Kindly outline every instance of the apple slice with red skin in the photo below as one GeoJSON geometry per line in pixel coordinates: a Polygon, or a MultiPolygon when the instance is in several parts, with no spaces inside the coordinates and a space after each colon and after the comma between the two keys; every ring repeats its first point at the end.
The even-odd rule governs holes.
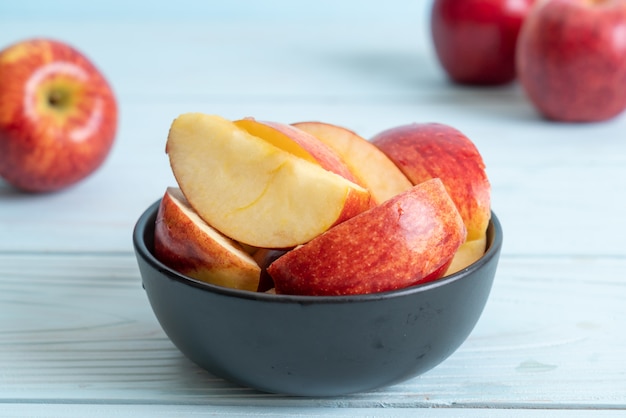
{"type": "Polygon", "coordinates": [[[192,278],[213,284],[231,288],[253,291],[258,290],[261,270],[255,260],[236,242],[220,233],[201,219],[189,205],[179,188],[168,187],[160,203],[155,224],[154,247],[155,257],[163,263],[173,269],[192,278]]]}
{"type": "Polygon", "coordinates": [[[258,248],[289,248],[309,241],[333,226],[346,220],[370,208],[370,194],[367,190],[343,177],[297,155],[272,144],[270,140],[251,134],[234,123],[218,116],[198,113],[188,113],[180,116],[172,123],[166,146],[172,170],[179,186],[192,207],[208,224],[236,241],[258,248]]]}
{"type": "Polygon", "coordinates": [[[434,280],[442,276],[458,248],[465,240],[466,232],[463,221],[440,179],[430,179],[334,227],[311,241],[284,254],[266,269],[274,281],[276,293],[300,295],[341,295],[364,294],[388,291],[434,280]]]}
{"type": "Polygon", "coordinates": [[[341,126],[316,121],[295,123],[292,125],[314,136],[334,150],[346,164],[350,170],[357,178],[357,182],[369,190],[372,196],[372,204],[379,204],[400,193],[410,189],[413,185],[392,161],[374,145],[354,132],[341,126]]]}
{"type": "Polygon", "coordinates": [[[527,96],[541,115],[551,120],[567,122],[597,122],[611,119],[626,110],[626,0],[548,0],[537,3],[525,20],[519,35],[516,60],[519,81],[527,96]]]}
{"type": "Polygon", "coordinates": [[[372,138],[372,143],[380,149],[394,162],[413,184],[418,184],[431,178],[440,178],[458,209],[467,229],[467,242],[459,250],[458,259],[446,274],[450,274],[459,270],[479,259],[484,254],[486,243],[486,232],[491,216],[491,188],[485,169],[485,165],[481,155],[473,142],[460,131],[448,125],[433,123],[415,123],[396,127],[383,131],[372,138]]]}
{"type": "Polygon", "coordinates": [[[245,130],[252,135],[262,138],[273,145],[288,152],[306,160],[318,164],[322,167],[347,179],[358,184],[358,179],[354,175],[346,164],[334,150],[314,136],[291,125],[276,122],[264,121],[259,121],[250,117],[232,122],[237,126],[245,130]]]}
{"type": "Polygon", "coordinates": [[[30,192],[52,192],[71,186],[88,176],[101,166],[110,152],[116,135],[118,111],[116,99],[112,89],[103,75],[90,60],[79,51],[63,42],[43,38],[20,41],[0,51],[0,176],[17,188],[30,192]]]}

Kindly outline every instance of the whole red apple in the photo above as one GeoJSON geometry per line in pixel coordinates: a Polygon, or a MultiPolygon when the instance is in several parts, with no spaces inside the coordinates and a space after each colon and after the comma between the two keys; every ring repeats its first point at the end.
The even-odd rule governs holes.
{"type": "Polygon", "coordinates": [[[63,42],[47,39],[28,39],[9,46],[0,52],[0,176],[15,187],[32,192],[47,192],[62,189],[77,182],[92,173],[103,163],[113,144],[117,127],[117,103],[112,89],[101,73],[82,53],[63,42]]]}
{"type": "Polygon", "coordinates": [[[529,15],[523,26],[518,40],[517,65],[519,79],[530,100],[545,117],[556,121],[579,122],[592,122],[610,119],[626,109],[626,0],[547,0],[537,6],[529,15]]]}
{"type": "Polygon", "coordinates": [[[442,66],[452,80],[460,84],[495,85],[508,83],[515,79],[515,49],[520,28],[534,0],[434,0],[431,16],[431,32],[435,51],[442,66]]]}

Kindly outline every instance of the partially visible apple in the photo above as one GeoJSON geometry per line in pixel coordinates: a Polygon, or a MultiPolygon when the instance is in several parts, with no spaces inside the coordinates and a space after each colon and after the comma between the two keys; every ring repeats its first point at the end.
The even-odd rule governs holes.
{"type": "Polygon", "coordinates": [[[431,12],[431,33],[436,54],[443,68],[451,79],[457,83],[481,85],[496,85],[508,83],[516,78],[515,57],[516,44],[520,28],[534,0],[434,0],[431,12]]]}
{"type": "Polygon", "coordinates": [[[208,224],[238,242],[261,248],[289,248],[307,242],[332,227],[370,208],[370,193],[362,187],[314,163],[274,145],[264,137],[254,136],[231,121],[218,116],[195,113],[185,113],[173,121],[169,132],[166,147],[173,173],[179,186],[192,207],[208,224]]]}
{"type": "Polygon", "coordinates": [[[117,127],[117,103],[112,89],[102,74],[82,53],[63,42],[47,39],[29,39],[9,46],[0,52],[0,176],[15,187],[32,192],[49,192],[63,189],[87,177],[104,162],[113,144],[117,127]]]}
{"type": "Polygon", "coordinates": [[[459,249],[458,262],[454,263],[454,270],[448,270],[447,275],[475,261],[483,255],[485,250],[487,229],[491,216],[491,188],[485,169],[485,165],[481,155],[473,142],[457,129],[444,124],[430,123],[419,124],[415,123],[396,127],[383,131],[372,138],[372,143],[384,152],[415,185],[432,178],[440,178],[457,207],[467,229],[467,242],[459,249]]]}
{"type": "Polygon", "coordinates": [[[253,135],[262,138],[273,145],[288,152],[311,162],[316,163],[329,171],[336,173],[353,182],[359,182],[346,164],[335,151],[312,135],[288,124],[266,121],[259,121],[253,118],[246,118],[234,121],[235,125],[253,135]]]}
{"type": "Polygon", "coordinates": [[[154,245],[155,257],[163,263],[173,269],[192,278],[213,284],[238,289],[257,291],[259,283],[261,270],[255,260],[236,242],[222,234],[203,221],[189,205],[179,188],[168,187],[160,203],[155,224],[154,245]]]}
{"type": "Polygon", "coordinates": [[[550,120],[570,122],[596,122],[613,118],[626,109],[626,0],[547,0],[537,4],[524,23],[518,40],[517,67],[520,81],[528,97],[541,114],[550,120]]]}
{"type": "Polygon", "coordinates": [[[301,122],[292,124],[297,128],[311,134],[330,147],[343,159],[351,171],[357,178],[359,183],[369,190],[374,204],[379,204],[398,194],[411,188],[412,184],[393,162],[375,146],[365,139],[349,129],[331,124],[312,121],[314,122],[301,122]]]}
{"type": "Polygon", "coordinates": [[[393,290],[437,279],[442,275],[465,238],[466,231],[462,219],[440,180],[432,178],[334,227],[311,241],[284,254],[270,265],[267,270],[274,282],[277,294],[315,295],[336,295],[365,294],[393,290]]]}

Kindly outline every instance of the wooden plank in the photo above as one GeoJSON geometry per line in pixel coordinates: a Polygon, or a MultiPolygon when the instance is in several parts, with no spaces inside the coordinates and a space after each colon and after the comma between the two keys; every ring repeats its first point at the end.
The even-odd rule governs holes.
{"type": "Polygon", "coordinates": [[[347,408],[402,408],[425,407],[470,408],[572,409],[577,410],[626,408],[626,369],[622,360],[626,341],[623,328],[626,318],[626,284],[621,274],[626,268],[626,259],[602,258],[503,257],[489,303],[477,327],[463,346],[440,366],[419,377],[385,389],[332,399],[303,399],[260,393],[228,383],[201,370],[184,358],[165,336],[153,316],[141,285],[133,256],[129,254],[105,255],[73,254],[0,254],[0,403],[15,404],[73,403],[199,405],[314,408],[339,406],[347,408]]]}
{"type": "Polygon", "coordinates": [[[378,408],[364,408],[284,407],[278,408],[253,406],[248,408],[208,405],[95,405],[55,404],[43,403],[41,404],[2,404],[1,416],[16,418],[25,418],[35,416],[62,416],[68,418],[127,416],[176,417],[185,418],[191,416],[198,417],[211,416],[248,418],[253,417],[337,417],[352,418],[356,416],[365,418],[376,417],[392,417],[397,418],[417,416],[427,418],[508,418],[623,418],[623,411],[611,410],[561,410],[527,409],[518,410],[500,409],[423,408],[391,409],[382,407],[378,408]]]}

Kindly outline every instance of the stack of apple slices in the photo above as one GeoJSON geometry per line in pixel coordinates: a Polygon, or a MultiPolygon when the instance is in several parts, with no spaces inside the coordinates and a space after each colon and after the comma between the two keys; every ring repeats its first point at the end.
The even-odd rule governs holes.
{"type": "Polygon", "coordinates": [[[369,141],[346,128],[319,122],[288,124],[258,121],[251,118],[232,121],[213,115],[186,113],[175,119],[170,128],[166,148],[172,170],[179,188],[169,187],[160,203],[155,226],[155,256],[166,265],[190,277],[217,285],[252,291],[273,291],[279,294],[317,295],[347,295],[388,291],[430,281],[459,270],[474,262],[484,254],[490,213],[490,189],[482,159],[473,143],[456,129],[439,124],[407,125],[384,131],[369,141]]]}

